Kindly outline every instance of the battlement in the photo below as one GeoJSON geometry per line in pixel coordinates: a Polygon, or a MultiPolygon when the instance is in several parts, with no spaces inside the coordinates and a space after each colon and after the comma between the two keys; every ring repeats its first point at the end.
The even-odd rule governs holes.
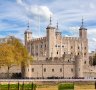
{"type": "Polygon", "coordinates": [[[63,37],[63,39],[70,40],[79,40],[79,37],[63,37]]]}
{"type": "Polygon", "coordinates": [[[30,40],[33,41],[39,41],[46,40],[46,37],[40,37],[42,38],[37,38],[30,40]]]}

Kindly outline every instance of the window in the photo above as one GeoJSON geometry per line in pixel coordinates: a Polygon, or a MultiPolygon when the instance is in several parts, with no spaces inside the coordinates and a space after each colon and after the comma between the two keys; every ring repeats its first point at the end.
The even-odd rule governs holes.
{"type": "Polygon", "coordinates": [[[62,47],[64,47],[63,45],[62,47]]]}
{"type": "Polygon", "coordinates": [[[32,68],[32,72],[34,72],[34,68],[32,68]]]}
{"type": "Polygon", "coordinates": [[[79,50],[79,45],[78,48],[79,50]]]}
{"type": "Polygon", "coordinates": [[[60,45],[57,46],[60,47],[60,45]]]}
{"type": "Polygon", "coordinates": [[[86,61],[84,61],[84,64],[86,64],[86,61]]]}
{"type": "Polygon", "coordinates": [[[79,56],[79,53],[78,54],[79,56]]]}
{"type": "Polygon", "coordinates": [[[46,72],[46,68],[44,68],[44,72],[46,72]]]}
{"type": "Polygon", "coordinates": [[[71,50],[73,47],[74,46],[71,46],[71,50]]]}
{"type": "Polygon", "coordinates": [[[29,69],[28,67],[28,71],[29,73],[29,69]]]}
{"type": "Polygon", "coordinates": [[[65,55],[65,52],[64,53],[65,55]]]}
{"type": "Polygon", "coordinates": [[[73,72],[73,68],[71,68],[71,72],[73,72]]]}
{"type": "Polygon", "coordinates": [[[36,53],[36,56],[38,56],[38,53],[36,53]]]}
{"type": "Polygon", "coordinates": [[[69,63],[69,60],[68,61],[69,63]]]}
{"type": "Polygon", "coordinates": [[[54,69],[52,69],[52,72],[54,72],[54,69]]]}
{"type": "Polygon", "coordinates": [[[42,49],[42,44],[41,47],[42,49]]]}
{"type": "Polygon", "coordinates": [[[58,55],[58,50],[57,53],[58,55]]]}
{"type": "Polygon", "coordinates": [[[46,49],[46,45],[45,43],[45,47],[46,49]]]}
{"type": "Polygon", "coordinates": [[[86,51],[86,46],[85,49],[86,51]]]}
{"type": "Polygon", "coordinates": [[[57,45],[54,46],[57,47],[57,45]]]}
{"type": "Polygon", "coordinates": [[[60,68],[60,72],[62,72],[62,68],[60,68]]]}
{"type": "Polygon", "coordinates": [[[83,54],[86,56],[86,53],[83,54]]]}

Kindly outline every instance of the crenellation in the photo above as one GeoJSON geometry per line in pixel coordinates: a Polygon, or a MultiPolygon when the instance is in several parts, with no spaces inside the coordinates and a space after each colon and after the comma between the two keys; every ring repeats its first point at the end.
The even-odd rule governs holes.
{"type": "Polygon", "coordinates": [[[31,41],[35,41],[33,42],[38,41],[46,40],[46,37],[42,37],[40,38],[36,38],[31,40],[31,41]]]}

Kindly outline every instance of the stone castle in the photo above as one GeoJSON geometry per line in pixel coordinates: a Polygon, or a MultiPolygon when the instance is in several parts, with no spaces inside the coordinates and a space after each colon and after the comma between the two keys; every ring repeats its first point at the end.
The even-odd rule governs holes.
{"type": "Polygon", "coordinates": [[[24,33],[25,35],[25,45],[28,50],[31,56],[32,55],[34,57],[34,61],[32,62],[30,62],[29,66],[26,66],[24,72],[24,78],[83,78],[96,77],[96,73],[92,66],[89,65],[88,45],[87,30],[84,26],[83,24],[83,20],[82,18],[82,23],[80,28],[79,31],[79,37],[63,37],[61,32],[59,31],[58,24],[55,28],[52,24],[52,21],[50,17],[50,22],[46,29],[46,37],[44,37],[33,39],[32,37],[32,33],[29,28],[29,25],[28,28],[24,33]],[[91,71],[91,75],[90,77],[90,73],[91,71]]]}
{"type": "MultiPolygon", "coordinates": [[[[50,22],[49,24],[46,28],[46,37],[36,38],[35,39],[32,37],[32,33],[28,24],[28,29],[26,30],[24,34],[25,34],[25,45],[28,50],[30,55],[32,55],[34,60],[28,64],[28,65],[24,67],[19,66],[15,66],[10,69],[10,78],[17,78],[12,76],[17,75],[18,75],[22,74],[23,78],[69,78],[67,79],[72,78],[96,78],[96,66],[93,66],[89,64],[90,62],[90,57],[92,60],[92,58],[96,52],[93,52],[89,54],[88,49],[88,45],[87,30],[84,26],[83,23],[83,19],[80,27],[78,31],[79,31],[79,37],[63,37],[61,32],[60,31],[58,27],[58,23],[56,27],[55,28],[52,24],[51,18],[50,17],[50,22]]],[[[1,66],[0,69],[0,78],[7,78],[7,67],[5,66],[1,66]]],[[[11,36],[9,36],[5,38],[0,38],[0,43],[7,42],[7,40],[11,39],[11,36]]]]}

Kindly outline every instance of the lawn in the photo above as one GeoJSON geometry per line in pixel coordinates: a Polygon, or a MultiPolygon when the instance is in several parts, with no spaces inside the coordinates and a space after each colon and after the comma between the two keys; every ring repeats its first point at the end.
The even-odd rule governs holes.
{"type": "Polygon", "coordinates": [[[36,89],[36,85],[34,84],[1,84],[0,86],[0,90],[31,90],[33,90],[31,89],[36,90],[35,87],[36,89]],[[8,89],[8,88],[9,88],[10,89],[8,89]]]}
{"type": "Polygon", "coordinates": [[[24,83],[26,84],[20,83],[18,87],[18,83],[16,84],[17,83],[13,84],[9,84],[11,85],[5,84],[0,84],[0,90],[8,90],[8,86],[9,88],[9,90],[92,90],[96,90],[96,89],[94,89],[95,87],[94,83],[89,83],[91,84],[85,83],[73,83],[75,84],[71,83],[61,83],[53,85],[39,84],[41,85],[37,84],[38,85],[31,83],[24,83]]]}

